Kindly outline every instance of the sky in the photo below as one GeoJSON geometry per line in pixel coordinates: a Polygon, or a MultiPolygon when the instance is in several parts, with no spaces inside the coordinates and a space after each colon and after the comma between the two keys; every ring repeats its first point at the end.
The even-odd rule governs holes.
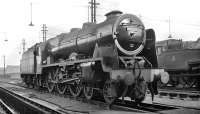
{"type": "MultiPolygon", "coordinates": [[[[21,57],[22,51],[22,39],[25,39],[27,48],[38,42],[42,42],[42,24],[46,24],[48,29],[47,34],[47,39],[51,38],[59,34],[64,32],[68,32],[72,28],[81,28],[83,23],[88,21],[88,2],[91,0],[0,0],[0,67],[4,66],[3,65],[3,55],[7,56],[6,57],[6,65],[19,65],[21,57]],[[29,26],[31,19],[31,2],[32,4],[32,21],[35,26],[29,26]],[[5,39],[9,40],[5,43],[5,39]]],[[[167,39],[169,32],[169,18],[170,20],[170,29],[171,33],[174,38],[182,39],[186,41],[191,40],[197,40],[198,37],[200,37],[200,23],[199,6],[200,0],[95,0],[100,4],[97,9],[97,23],[102,22],[105,18],[105,14],[110,11],[115,10],[119,10],[124,13],[128,13],[133,14],[139,16],[142,20],[146,28],[153,28],[156,33],[156,40],[158,41],[167,39]]]]}

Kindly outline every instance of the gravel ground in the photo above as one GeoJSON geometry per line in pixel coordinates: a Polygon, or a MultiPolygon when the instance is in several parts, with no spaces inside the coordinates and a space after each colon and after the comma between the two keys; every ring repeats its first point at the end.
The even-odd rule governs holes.
{"type": "MultiPolygon", "coordinates": [[[[166,97],[160,98],[159,96],[155,96],[155,98],[153,102],[155,103],[159,103],[169,105],[178,106],[185,107],[194,108],[198,108],[200,111],[200,100],[195,101],[191,100],[185,100],[175,99],[177,98],[173,99],[168,98],[170,97],[166,97]]],[[[147,95],[146,99],[143,101],[147,103],[152,103],[151,96],[149,95],[147,95]]]]}
{"type": "MultiPolygon", "coordinates": [[[[0,86],[8,89],[13,91],[14,92],[24,96],[30,99],[53,108],[54,109],[60,108],[64,108],[64,109],[72,112],[73,114],[78,113],[85,112],[93,114],[130,114],[142,114],[137,112],[117,111],[115,110],[110,110],[106,107],[105,106],[101,106],[89,103],[87,103],[87,101],[82,102],[82,101],[75,100],[75,98],[72,99],[68,97],[65,97],[52,94],[45,92],[41,92],[31,89],[29,89],[13,85],[4,83],[0,83],[0,86]],[[60,106],[57,106],[58,105],[60,106]],[[75,113],[74,112],[75,110],[75,113]]],[[[12,81],[12,83],[18,83],[21,81],[12,81]]],[[[2,80],[0,80],[6,82],[10,81],[6,79],[2,80]]]]}
{"type": "MultiPolygon", "coordinates": [[[[80,101],[66,97],[56,95],[45,92],[40,92],[32,89],[28,89],[16,86],[13,85],[0,83],[0,86],[6,87],[7,88],[35,101],[41,103],[45,105],[51,106],[53,108],[63,108],[66,110],[71,111],[75,111],[76,113],[81,112],[88,112],[94,114],[131,114],[139,114],[139,112],[130,112],[124,111],[110,110],[106,107],[93,104],[80,101]]],[[[198,108],[200,108],[200,101],[187,101],[175,99],[163,98],[159,98],[157,95],[154,100],[154,103],[160,103],[169,105],[180,106],[198,108]]],[[[162,112],[168,114],[178,113],[182,114],[182,113],[186,114],[186,113],[190,112],[190,114],[200,114],[200,110],[188,109],[180,108],[180,109],[165,111],[162,112]]],[[[148,94],[144,102],[147,103],[152,103],[150,94],[149,96],[148,94]]],[[[19,80],[10,81],[13,83],[18,83],[21,81],[19,80]]],[[[11,82],[7,79],[4,79],[0,81],[2,81],[11,82]]]]}

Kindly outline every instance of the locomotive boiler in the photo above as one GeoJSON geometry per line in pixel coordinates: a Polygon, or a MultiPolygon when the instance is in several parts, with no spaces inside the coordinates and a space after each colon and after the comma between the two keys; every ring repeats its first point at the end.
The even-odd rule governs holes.
{"type": "Polygon", "coordinates": [[[95,46],[99,47],[115,45],[119,51],[121,56],[122,55],[126,55],[130,56],[138,54],[143,48],[146,39],[144,26],[142,22],[134,16],[129,14],[121,15],[123,13],[119,11],[114,11],[107,14],[106,13],[107,20],[99,24],[89,23],[84,23],[82,29],[76,28],[71,29],[71,33],[64,33],[60,35],[57,36],[57,38],[48,40],[47,42],[49,45],[50,50],[49,54],[51,54],[55,56],[56,57],[68,58],[72,52],[79,54],[83,54],[92,57],[94,53],[93,54],[95,46]]]}
{"type": "Polygon", "coordinates": [[[99,24],[91,23],[84,23],[82,28],[74,28],[68,33],[63,33],[42,43],[36,44],[26,52],[23,54],[21,62],[21,76],[27,85],[42,86],[46,86],[50,92],[57,90],[60,94],[64,94],[68,90],[75,97],[79,96],[82,92],[87,99],[91,99],[96,96],[96,92],[101,94],[106,102],[110,104],[115,101],[115,99],[122,97],[129,97],[139,103],[145,98],[147,85],[152,94],[157,93],[157,86],[156,84],[159,80],[164,83],[167,83],[169,77],[167,72],[162,69],[158,68],[155,46],[155,34],[153,29],[145,29],[144,25],[140,19],[136,16],[131,14],[124,14],[120,11],[113,11],[106,14],[106,20],[99,24]],[[27,66],[31,67],[32,70],[27,70],[27,66]]]}

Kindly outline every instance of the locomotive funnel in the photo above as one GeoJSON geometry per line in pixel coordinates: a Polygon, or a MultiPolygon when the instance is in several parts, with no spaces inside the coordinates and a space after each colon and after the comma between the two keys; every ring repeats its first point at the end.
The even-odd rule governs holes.
{"type": "Polygon", "coordinates": [[[115,22],[113,28],[112,34],[115,44],[119,50],[123,53],[127,55],[136,55],[141,52],[144,47],[144,44],[146,40],[146,37],[145,28],[142,22],[137,16],[130,14],[124,14],[120,16],[119,17],[115,22]]]}

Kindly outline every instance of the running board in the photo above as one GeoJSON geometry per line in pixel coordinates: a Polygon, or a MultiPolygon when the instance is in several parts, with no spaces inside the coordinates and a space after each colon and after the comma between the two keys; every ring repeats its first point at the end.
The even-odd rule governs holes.
{"type": "Polygon", "coordinates": [[[72,79],[68,79],[61,81],[57,82],[59,83],[71,83],[75,81],[81,79],[79,78],[70,78],[72,79]]]}

